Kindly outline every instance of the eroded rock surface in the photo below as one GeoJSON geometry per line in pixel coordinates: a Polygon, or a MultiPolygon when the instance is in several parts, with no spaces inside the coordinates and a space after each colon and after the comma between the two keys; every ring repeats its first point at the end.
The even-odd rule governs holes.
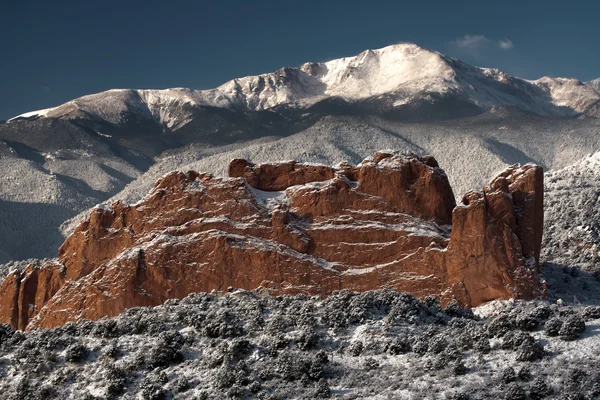
{"type": "Polygon", "coordinates": [[[158,305],[171,298],[182,298],[191,293],[229,288],[258,289],[274,295],[300,293],[325,295],[343,288],[360,291],[385,288],[411,292],[420,297],[436,295],[445,303],[455,300],[470,307],[495,299],[544,297],[538,266],[543,218],[543,169],[532,164],[510,167],[479,192],[467,193],[458,207],[447,178],[433,157],[382,151],[358,165],[343,164],[333,167],[300,164],[292,162],[256,166],[244,160],[234,160],[229,167],[230,178],[219,178],[191,171],[185,174],[177,171],[164,176],[144,199],[132,206],[118,201],[110,207],[96,207],[59,249],[59,261],[8,276],[1,286],[0,320],[19,328],[52,327],[82,318],[93,319],[117,315],[129,307],[158,305]]]}

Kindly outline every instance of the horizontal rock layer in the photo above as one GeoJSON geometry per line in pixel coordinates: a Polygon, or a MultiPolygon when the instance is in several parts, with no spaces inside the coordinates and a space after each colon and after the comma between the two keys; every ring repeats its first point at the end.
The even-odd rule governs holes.
{"type": "Polygon", "coordinates": [[[542,225],[543,169],[532,164],[510,167],[481,191],[467,193],[458,207],[446,176],[433,158],[392,152],[380,152],[356,166],[345,164],[334,167],[300,164],[292,162],[256,166],[244,160],[232,160],[227,179],[194,172],[173,172],[163,177],[143,200],[133,206],[118,201],[110,207],[96,207],[59,249],[58,261],[9,275],[0,286],[0,320],[20,329],[52,327],[82,318],[93,319],[117,315],[129,307],[158,305],[171,298],[182,298],[191,293],[229,288],[258,289],[273,295],[299,293],[325,295],[344,288],[360,291],[385,288],[411,292],[418,296],[436,295],[445,303],[454,300],[470,307],[495,299],[544,297],[544,288],[539,279],[539,259],[542,225]]]}

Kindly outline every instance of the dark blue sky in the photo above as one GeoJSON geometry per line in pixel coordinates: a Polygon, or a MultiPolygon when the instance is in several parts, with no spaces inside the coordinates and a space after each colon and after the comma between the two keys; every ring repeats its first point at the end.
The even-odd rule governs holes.
{"type": "Polygon", "coordinates": [[[600,2],[596,0],[584,1],[427,1],[311,1],[153,1],[45,1],[9,0],[3,3],[0,16],[0,42],[2,49],[0,60],[0,120],[28,111],[57,105],[76,97],[112,88],[162,88],[175,87],[210,88],[236,77],[272,71],[284,66],[295,66],[307,61],[322,61],[355,54],[367,48],[377,48],[400,42],[413,42],[477,65],[495,67],[517,76],[534,79],[544,75],[573,77],[589,80],[600,76],[600,2]]]}

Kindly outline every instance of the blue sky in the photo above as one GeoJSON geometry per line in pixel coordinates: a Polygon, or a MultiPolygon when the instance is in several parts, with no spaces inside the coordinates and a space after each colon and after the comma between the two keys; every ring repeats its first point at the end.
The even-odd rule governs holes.
{"type": "Polygon", "coordinates": [[[546,75],[575,77],[584,81],[600,77],[600,1],[462,1],[333,1],[182,1],[86,0],[57,2],[13,0],[3,4],[0,14],[0,44],[3,50],[0,57],[0,120],[28,111],[57,105],[76,97],[112,88],[164,88],[173,87],[210,88],[236,77],[272,71],[284,66],[295,66],[307,61],[322,61],[356,54],[368,48],[377,48],[400,42],[414,42],[476,65],[496,67],[516,76],[533,79],[546,75]]]}

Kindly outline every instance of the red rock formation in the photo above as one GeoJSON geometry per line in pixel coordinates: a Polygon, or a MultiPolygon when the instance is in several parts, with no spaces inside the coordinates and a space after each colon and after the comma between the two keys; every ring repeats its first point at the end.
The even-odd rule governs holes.
{"type": "Polygon", "coordinates": [[[94,209],[59,249],[59,262],[11,275],[0,285],[0,320],[19,328],[53,327],[81,318],[94,319],[116,315],[130,307],[158,305],[170,298],[181,298],[193,292],[223,290],[230,286],[247,289],[261,288],[271,294],[304,293],[325,295],[343,288],[361,291],[382,288],[410,291],[418,296],[437,295],[444,304],[454,299],[470,307],[493,299],[534,298],[545,295],[539,279],[538,265],[542,226],[542,168],[532,165],[510,168],[493,180],[489,188],[467,194],[457,207],[447,177],[432,157],[377,152],[374,157],[356,166],[342,164],[338,168],[290,163],[255,166],[243,160],[233,160],[229,170],[233,178],[218,178],[193,172],[173,172],[160,179],[148,196],[134,206],[119,202],[94,209]]]}

